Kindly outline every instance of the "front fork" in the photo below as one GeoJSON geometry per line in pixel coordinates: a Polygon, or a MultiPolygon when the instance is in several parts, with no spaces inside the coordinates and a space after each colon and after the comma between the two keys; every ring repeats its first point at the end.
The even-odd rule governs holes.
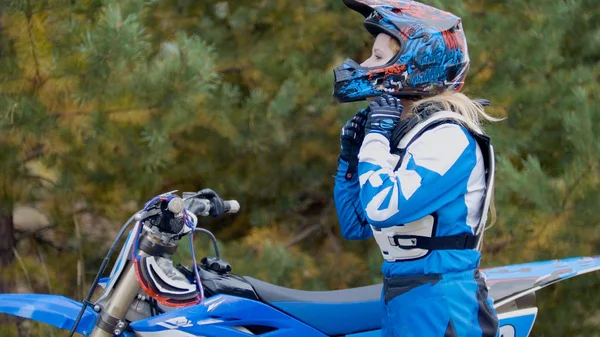
{"type": "MultiPolygon", "coordinates": [[[[138,283],[134,266],[133,261],[128,261],[124,271],[119,280],[114,290],[103,309],[90,336],[91,337],[112,337],[121,334],[127,326],[123,320],[131,304],[139,292],[140,287],[138,283]]],[[[140,251],[139,256],[149,256],[144,252],[140,251]]]]}

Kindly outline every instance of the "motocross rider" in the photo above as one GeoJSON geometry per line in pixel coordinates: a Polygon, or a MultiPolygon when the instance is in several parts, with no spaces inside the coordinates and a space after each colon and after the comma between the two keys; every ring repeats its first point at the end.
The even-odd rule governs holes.
{"type": "Polygon", "coordinates": [[[348,59],[334,70],[335,80],[334,95],[341,103],[367,99],[371,103],[349,120],[342,130],[339,164],[335,181],[334,196],[342,234],[347,239],[375,238],[383,256],[384,286],[382,296],[384,311],[382,330],[383,336],[478,336],[489,337],[498,336],[498,320],[484,280],[479,271],[481,240],[493,187],[493,148],[481,128],[481,122],[498,120],[484,113],[483,106],[460,93],[469,67],[467,44],[460,17],[414,1],[394,0],[344,0],[345,5],[365,16],[364,26],[375,38],[371,57],[361,64],[348,59]]]}

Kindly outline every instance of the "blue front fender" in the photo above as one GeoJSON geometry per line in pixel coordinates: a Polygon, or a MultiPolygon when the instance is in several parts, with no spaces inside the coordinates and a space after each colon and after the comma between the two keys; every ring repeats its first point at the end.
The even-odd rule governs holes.
{"type": "MultiPolygon", "coordinates": [[[[82,307],[82,303],[75,301],[63,296],[35,294],[0,294],[0,313],[12,315],[41,322],[61,329],[70,330],[82,307]]],[[[77,333],[86,336],[91,332],[96,320],[97,314],[91,308],[87,308],[76,330],[77,333]]]]}

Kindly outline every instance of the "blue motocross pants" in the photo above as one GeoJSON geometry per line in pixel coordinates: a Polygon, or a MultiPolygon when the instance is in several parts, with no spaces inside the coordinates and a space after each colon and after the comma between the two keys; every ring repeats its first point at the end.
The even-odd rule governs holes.
{"type": "Polygon", "coordinates": [[[499,337],[497,314],[488,295],[487,287],[478,270],[469,271],[439,275],[429,275],[405,277],[385,278],[382,299],[384,307],[384,316],[382,324],[382,336],[387,337],[499,337]]]}

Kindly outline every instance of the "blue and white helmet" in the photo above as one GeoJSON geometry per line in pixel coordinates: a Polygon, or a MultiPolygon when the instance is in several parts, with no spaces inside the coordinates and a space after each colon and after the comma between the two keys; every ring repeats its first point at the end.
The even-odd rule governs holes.
{"type": "Polygon", "coordinates": [[[348,59],[341,65],[334,69],[335,82],[333,95],[341,102],[357,101],[387,93],[400,97],[419,97],[437,94],[445,90],[461,91],[470,63],[466,39],[460,18],[452,14],[418,2],[409,0],[343,0],[348,7],[360,13],[365,17],[364,26],[374,36],[385,32],[400,43],[400,51],[386,65],[374,67],[361,67],[358,62],[348,59]]]}

